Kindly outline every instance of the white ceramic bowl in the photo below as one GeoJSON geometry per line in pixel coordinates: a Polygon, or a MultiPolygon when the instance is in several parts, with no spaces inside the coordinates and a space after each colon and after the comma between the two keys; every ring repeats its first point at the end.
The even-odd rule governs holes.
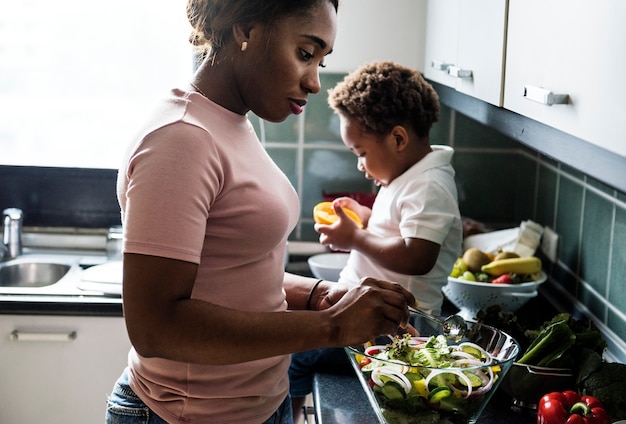
{"type": "Polygon", "coordinates": [[[537,289],[539,285],[546,281],[546,275],[542,271],[540,278],[535,281],[516,284],[497,284],[477,282],[462,280],[456,278],[448,277],[448,283],[443,287],[442,291],[450,301],[460,310],[459,314],[466,319],[472,320],[476,319],[476,315],[481,309],[485,310],[489,306],[497,304],[501,306],[502,310],[514,312],[538,294],[537,289]]]}
{"type": "Polygon", "coordinates": [[[349,253],[323,253],[315,255],[309,257],[307,261],[310,269],[314,276],[329,281],[338,281],[340,272],[345,266],[348,259],[349,253]]]}

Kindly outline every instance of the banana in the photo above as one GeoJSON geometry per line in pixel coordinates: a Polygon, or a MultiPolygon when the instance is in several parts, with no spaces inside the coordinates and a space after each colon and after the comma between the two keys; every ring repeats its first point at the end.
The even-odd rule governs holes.
{"type": "Polygon", "coordinates": [[[511,258],[495,260],[481,267],[482,271],[491,275],[497,276],[508,273],[525,274],[532,274],[541,271],[542,264],[540,258],[534,257],[516,258],[511,258]]]}

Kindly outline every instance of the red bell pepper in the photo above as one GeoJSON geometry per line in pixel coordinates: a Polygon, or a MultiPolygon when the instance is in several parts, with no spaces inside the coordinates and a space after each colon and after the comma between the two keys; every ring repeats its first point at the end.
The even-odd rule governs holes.
{"type": "Polygon", "coordinates": [[[537,419],[537,424],[610,424],[610,420],[608,414],[599,400],[591,396],[580,396],[574,391],[569,390],[562,392],[554,392],[544,395],[541,399],[538,406],[537,419]]]}

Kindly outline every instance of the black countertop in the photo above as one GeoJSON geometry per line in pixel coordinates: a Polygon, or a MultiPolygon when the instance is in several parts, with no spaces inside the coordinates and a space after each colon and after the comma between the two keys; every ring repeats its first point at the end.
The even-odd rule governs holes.
{"type": "MultiPolygon", "coordinates": [[[[319,373],[315,375],[313,394],[316,412],[316,424],[376,424],[380,422],[354,370],[350,367],[342,374],[319,373]]],[[[536,414],[534,410],[516,407],[513,403],[513,399],[500,387],[496,391],[478,420],[478,424],[536,424],[536,414]]],[[[519,321],[530,327],[541,325],[545,321],[551,319],[558,311],[541,295],[532,299],[528,303],[518,310],[516,314],[519,321]]],[[[445,300],[442,309],[445,315],[456,313],[458,309],[445,300]]]]}
{"type": "MultiPolygon", "coordinates": [[[[315,376],[313,393],[316,415],[316,424],[379,424],[379,421],[355,372],[347,372],[343,374],[335,374],[319,373],[315,376]]],[[[477,424],[500,424],[505,422],[509,424],[536,424],[536,416],[534,411],[514,408],[512,400],[506,393],[498,389],[485,408],[479,419],[477,424]]]]}
{"type": "MultiPolygon", "coordinates": [[[[314,391],[317,424],[375,424],[379,421],[356,374],[351,367],[343,374],[317,374],[315,378],[314,391]]],[[[6,295],[0,297],[0,314],[61,315],[122,316],[122,303],[120,297],[94,296],[20,296],[6,295]]],[[[501,390],[497,390],[480,417],[479,424],[486,424],[507,422],[507,424],[533,424],[537,421],[535,415],[527,410],[517,412],[512,409],[512,399],[501,390]]],[[[519,317],[533,324],[538,324],[552,317],[555,312],[554,308],[540,296],[527,303],[519,312],[519,317]]],[[[287,271],[303,275],[311,275],[306,262],[295,260],[288,265],[287,271]]],[[[457,312],[456,308],[448,302],[444,302],[443,310],[447,315],[457,312]]]]}
{"type": "Polygon", "coordinates": [[[19,295],[0,295],[0,314],[35,315],[93,316],[123,317],[122,302],[121,297],[103,296],[79,296],[19,295]]]}

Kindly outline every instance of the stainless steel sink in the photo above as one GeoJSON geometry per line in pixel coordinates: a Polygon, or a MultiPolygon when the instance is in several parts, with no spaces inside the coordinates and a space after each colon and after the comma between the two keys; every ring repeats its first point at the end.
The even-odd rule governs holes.
{"type": "Polygon", "coordinates": [[[45,287],[56,283],[60,280],[67,274],[71,267],[70,265],[66,264],[43,262],[18,262],[20,263],[0,264],[0,286],[5,287],[45,287]]]}
{"type": "Polygon", "coordinates": [[[99,264],[106,260],[106,256],[102,256],[86,251],[53,250],[37,251],[29,249],[20,256],[0,263],[0,297],[30,295],[41,296],[93,296],[99,293],[94,291],[90,292],[79,288],[83,269],[99,264]]]}

